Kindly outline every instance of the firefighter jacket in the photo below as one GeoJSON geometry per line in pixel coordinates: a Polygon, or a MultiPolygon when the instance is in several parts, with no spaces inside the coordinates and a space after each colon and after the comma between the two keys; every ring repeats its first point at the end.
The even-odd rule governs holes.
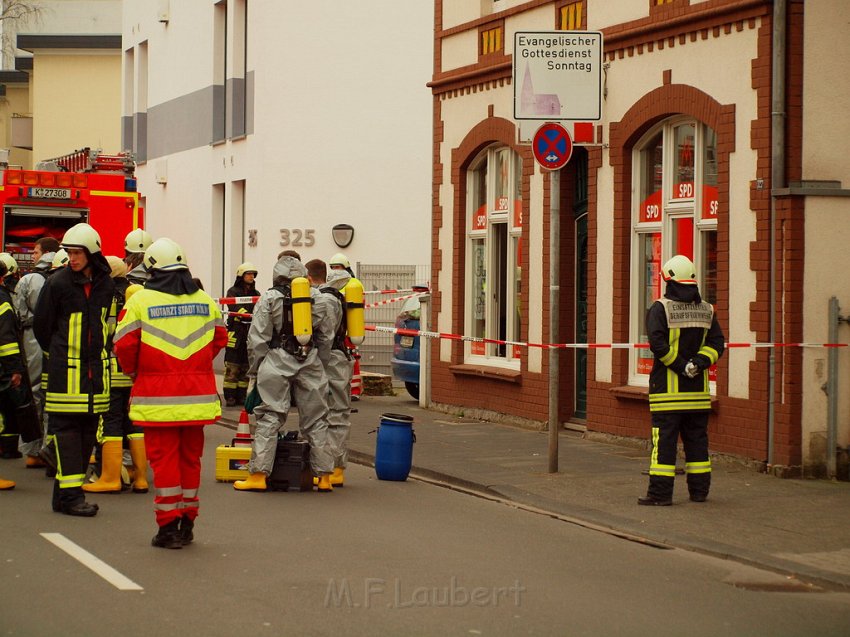
{"type": "MultiPolygon", "coordinates": [[[[254,303],[242,303],[228,305],[229,313],[227,320],[228,343],[225,352],[225,362],[243,365],[249,365],[247,346],[247,342],[251,321],[251,315],[254,310],[254,303]]],[[[238,297],[259,296],[255,286],[246,287],[240,277],[224,296],[231,297],[238,297]]]]}
{"type": "Polygon", "coordinates": [[[18,318],[12,306],[11,300],[4,289],[0,294],[0,386],[6,385],[12,374],[18,373],[23,374],[25,370],[23,364],[19,343],[19,327],[18,318]]]}
{"type": "Polygon", "coordinates": [[[654,361],[650,376],[649,390],[650,412],[706,411],[711,409],[708,368],[717,362],[724,350],[725,340],[712,306],[701,300],[697,286],[668,282],[665,297],[655,302],[647,311],[646,324],[650,348],[654,355],[654,361]],[[687,363],[693,360],[701,370],[693,379],[684,374],[687,363]]]}
{"type": "Polygon", "coordinates": [[[125,388],[132,387],[133,381],[131,377],[123,372],[117,357],[114,352],[113,342],[115,333],[117,326],[118,317],[125,304],[125,294],[130,282],[124,277],[118,277],[113,279],[115,286],[115,293],[110,308],[108,318],[109,333],[108,340],[108,344],[110,355],[110,370],[111,386],[117,388],[125,388]]]}
{"type": "Polygon", "coordinates": [[[212,361],[228,340],[221,313],[214,301],[200,289],[184,294],[174,294],[146,287],[134,294],[126,304],[119,320],[114,340],[114,348],[123,370],[135,377],[130,403],[129,417],[135,424],[144,426],[202,425],[214,423],[221,416],[221,405],[218,397],[212,361]]]}
{"type": "Polygon", "coordinates": [[[45,407],[46,412],[79,414],[104,413],[108,410],[110,385],[107,340],[108,333],[107,318],[115,287],[108,273],[109,267],[104,257],[98,253],[90,256],[91,278],[68,267],[62,268],[47,279],[40,294],[33,319],[33,330],[40,346],[48,356],[48,372],[45,407]]]}

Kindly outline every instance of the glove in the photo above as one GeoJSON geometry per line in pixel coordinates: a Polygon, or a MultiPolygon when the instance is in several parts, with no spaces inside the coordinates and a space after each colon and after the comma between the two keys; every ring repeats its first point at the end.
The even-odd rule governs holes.
{"type": "Polygon", "coordinates": [[[700,369],[698,365],[692,360],[686,364],[683,374],[689,378],[694,378],[700,373],[700,369]]]}

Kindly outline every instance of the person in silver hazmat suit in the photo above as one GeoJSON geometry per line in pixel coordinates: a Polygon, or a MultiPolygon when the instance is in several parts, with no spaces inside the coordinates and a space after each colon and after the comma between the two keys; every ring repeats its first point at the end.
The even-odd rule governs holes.
{"type": "MultiPolygon", "coordinates": [[[[233,483],[236,490],[266,490],[266,477],[272,472],[277,447],[278,433],[284,427],[293,398],[299,414],[299,426],[302,434],[310,444],[310,462],[313,472],[318,478],[318,491],[331,492],[330,475],[333,470],[335,453],[327,435],[327,379],[314,342],[300,346],[291,331],[291,303],[287,301],[290,283],[295,277],[306,277],[306,268],[297,258],[283,255],[273,268],[273,287],[263,293],[255,306],[248,341],[249,360],[250,364],[248,375],[255,376],[262,403],[254,408],[256,422],[248,478],[233,483]]],[[[321,328],[319,317],[312,311],[314,340],[321,328]]],[[[311,299],[321,293],[311,287],[311,299]]]]}

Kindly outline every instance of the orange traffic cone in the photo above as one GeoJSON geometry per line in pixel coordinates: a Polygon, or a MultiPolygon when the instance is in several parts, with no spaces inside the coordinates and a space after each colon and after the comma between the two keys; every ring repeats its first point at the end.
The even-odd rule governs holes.
{"type": "Polygon", "coordinates": [[[232,444],[234,447],[241,446],[252,446],[253,441],[250,430],[249,419],[248,412],[244,409],[240,412],[240,416],[235,438],[233,439],[232,444]]]}

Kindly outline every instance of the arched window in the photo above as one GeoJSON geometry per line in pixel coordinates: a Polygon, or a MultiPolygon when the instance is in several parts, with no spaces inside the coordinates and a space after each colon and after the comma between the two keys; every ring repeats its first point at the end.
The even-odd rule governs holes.
{"type": "MultiPolygon", "coordinates": [[[[674,254],[683,254],[695,261],[702,298],[712,303],[716,302],[717,280],[717,178],[718,172],[715,131],[693,119],[671,118],[654,128],[635,147],[633,158],[633,238],[632,243],[631,320],[630,333],[632,342],[647,342],[645,315],[648,308],[664,292],[660,276],[661,265],[674,254]]],[[[647,349],[632,350],[630,361],[630,383],[647,385],[654,355],[647,349]]],[[[709,377],[714,380],[713,369],[709,377]]]]}
{"type": "MultiPolygon", "coordinates": [[[[493,146],[483,151],[472,163],[467,173],[467,212],[465,324],[465,333],[476,337],[509,341],[519,341],[521,332],[521,294],[522,215],[521,188],[522,167],[520,157],[509,148],[493,146]]],[[[471,362],[483,362],[519,367],[520,347],[511,345],[472,342],[466,344],[465,358],[471,362]]]]}

